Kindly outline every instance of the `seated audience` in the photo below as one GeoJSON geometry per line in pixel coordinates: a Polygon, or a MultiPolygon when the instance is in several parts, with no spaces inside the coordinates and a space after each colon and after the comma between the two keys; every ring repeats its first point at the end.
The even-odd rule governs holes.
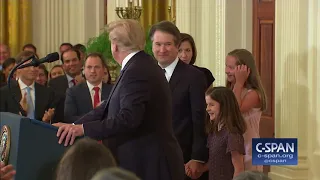
{"type": "Polygon", "coordinates": [[[109,149],[104,146],[105,145],[100,144],[96,141],[88,138],[84,138],[78,140],[74,145],[69,148],[63,156],[58,165],[57,169],[56,180],[89,180],[99,171],[103,169],[116,166],[115,160],[109,149]]]}
{"type": "Polygon", "coordinates": [[[115,167],[111,168],[110,168],[99,171],[91,180],[141,180],[135,174],[124,169],[119,168],[115,167]]]}
{"type": "Polygon", "coordinates": [[[232,180],[270,180],[272,179],[268,177],[268,176],[261,172],[257,171],[246,171],[240,174],[232,180]]]}
{"type": "Polygon", "coordinates": [[[38,67],[38,74],[36,80],[36,82],[44,86],[47,86],[48,76],[48,72],[44,64],[40,64],[38,67]]]}
{"type": "MultiPolygon", "coordinates": [[[[25,112],[27,117],[33,119],[41,120],[45,122],[50,122],[54,114],[55,108],[54,93],[51,89],[41,85],[35,82],[38,72],[38,68],[33,66],[21,69],[17,69],[19,77],[18,81],[12,81],[11,90],[6,86],[0,89],[0,112],[9,112],[17,114],[25,114],[20,111],[18,103],[19,101],[21,106],[25,112]],[[15,99],[12,98],[11,93],[14,93],[15,99]]],[[[28,51],[24,51],[18,54],[16,59],[16,63],[21,63],[24,59],[33,55],[33,53],[28,51]]],[[[25,62],[25,64],[30,63],[31,60],[25,62]]]]}
{"type": "Polygon", "coordinates": [[[71,88],[67,89],[66,96],[64,112],[65,118],[65,122],[72,123],[98,106],[102,101],[107,100],[112,88],[112,85],[104,83],[102,81],[104,74],[104,70],[106,66],[104,59],[101,54],[97,53],[92,53],[87,56],[85,63],[84,74],[85,72],[86,82],[82,83],[71,88]]]}
{"type": "Polygon", "coordinates": [[[16,171],[15,171],[13,166],[11,165],[5,165],[2,161],[0,164],[0,179],[3,180],[14,180],[14,176],[16,173],[16,171]]]}
{"type": "Polygon", "coordinates": [[[179,46],[179,53],[178,55],[179,59],[188,64],[192,65],[204,73],[208,87],[210,87],[215,80],[215,79],[210,71],[206,68],[195,66],[194,63],[196,62],[197,52],[196,46],[193,37],[190,35],[185,33],[181,33],[181,40],[179,46]]]}
{"type": "Polygon", "coordinates": [[[57,65],[53,66],[49,74],[49,80],[56,78],[60,76],[65,75],[62,65],[57,65]]]}

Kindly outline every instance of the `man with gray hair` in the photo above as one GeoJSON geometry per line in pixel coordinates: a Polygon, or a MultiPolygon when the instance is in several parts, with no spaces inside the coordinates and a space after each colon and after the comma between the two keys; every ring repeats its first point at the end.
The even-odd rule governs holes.
{"type": "Polygon", "coordinates": [[[121,73],[107,101],[75,122],[76,125],[66,125],[56,124],[60,127],[57,134],[59,138],[59,143],[64,143],[65,146],[73,144],[75,137],[84,135],[98,140],[102,140],[113,153],[120,167],[135,173],[139,177],[144,180],[183,180],[185,175],[183,160],[182,151],[174,135],[172,125],[172,113],[170,89],[162,70],[151,56],[143,51],[145,44],[145,34],[142,27],[137,21],[127,19],[111,22],[108,26],[109,38],[111,42],[111,48],[114,59],[121,65],[121,73]]]}

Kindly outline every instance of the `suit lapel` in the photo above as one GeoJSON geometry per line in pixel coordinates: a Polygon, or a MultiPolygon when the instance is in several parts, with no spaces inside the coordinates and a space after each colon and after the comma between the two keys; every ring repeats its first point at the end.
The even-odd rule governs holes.
{"type": "MultiPolygon", "coordinates": [[[[40,112],[40,107],[44,108],[46,110],[47,107],[42,107],[45,106],[44,100],[48,98],[44,96],[46,94],[42,93],[41,88],[36,82],[34,86],[35,88],[34,92],[35,98],[35,118],[40,117],[38,118],[42,118],[42,114],[40,112]]],[[[43,119],[38,119],[41,121],[43,119]]]]}
{"type": "Polygon", "coordinates": [[[183,67],[183,64],[180,64],[184,62],[182,62],[179,60],[177,64],[169,81],[170,87],[172,92],[173,92],[176,86],[181,79],[183,75],[183,71],[181,71],[183,67]]]}
{"type": "Polygon", "coordinates": [[[22,96],[19,84],[17,83],[19,82],[13,82],[12,85],[11,89],[13,92],[15,98],[19,103],[22,98],[22,96]]]}
{"type": "Polygon", "coordinates": [[[84,102],[90,102],[88,106],[88,108],[92,110],[93,108],[93,106],[91,96],[90,90],[86,82],[83,83],[79,85],[82,87],[80,88],[82,93],[80,95],[83,93],[84,102]]]}

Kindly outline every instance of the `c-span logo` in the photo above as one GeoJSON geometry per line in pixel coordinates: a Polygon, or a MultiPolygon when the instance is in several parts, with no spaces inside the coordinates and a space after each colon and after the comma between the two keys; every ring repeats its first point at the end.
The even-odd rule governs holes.
{"type": "Polygon", "coordinates": [[[297,165],[298,163],[298,153],[297,138],[253,138],[252,141],[252,164],[255,165],[297,165]]]}

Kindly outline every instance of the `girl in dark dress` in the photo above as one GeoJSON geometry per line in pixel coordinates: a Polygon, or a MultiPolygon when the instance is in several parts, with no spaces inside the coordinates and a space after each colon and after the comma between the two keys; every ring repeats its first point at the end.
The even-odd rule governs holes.
{"type": "Polygon", "coordinates": [[[203,169],[204,172],[209,170],[209,180],[231,180],[239,174],[244,171],[244,156],[245,152],[243,135],[246,129],[245,123],[240,111],[235,95],[229,88],[223,87],[214,87],[207,90],[205,99],[206,99],[208,118],[206,125],[206,129],[209,135],[208,136],[207,145],[209,149],[209,160],[203,169]]]}

